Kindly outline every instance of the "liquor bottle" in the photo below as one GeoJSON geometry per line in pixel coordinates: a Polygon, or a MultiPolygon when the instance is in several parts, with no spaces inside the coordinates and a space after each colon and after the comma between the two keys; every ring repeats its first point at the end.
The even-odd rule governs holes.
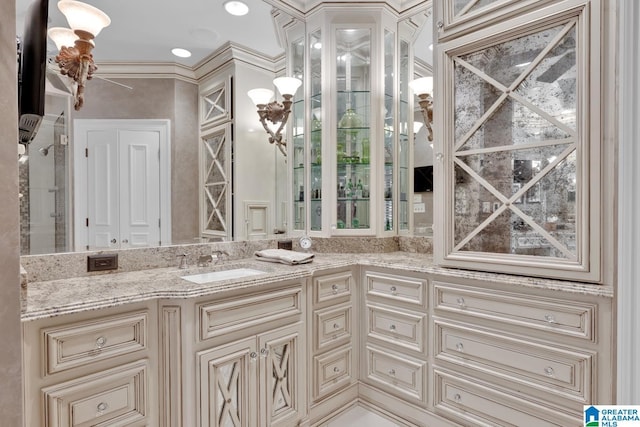
{"type": "Polygon", "coordinates": [[[361,179],[358,179],[358,182],[356,186],[356,190],[355,195],[357,199],[363,198],[363,185],[361,179]]]}
{"type": "Polygon", "coordinates": [[[352,180],[349,178],[346,189],[346,197],[350,197],[354,195],[354,191],[352,180]]]}

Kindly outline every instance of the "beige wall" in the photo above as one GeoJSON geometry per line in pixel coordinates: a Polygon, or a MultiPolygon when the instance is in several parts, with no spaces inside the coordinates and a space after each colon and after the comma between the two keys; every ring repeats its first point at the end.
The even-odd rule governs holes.
{"type": "Polygon", "coordinates": [[[19,246],[18,166],[17,159],[17,78],[15,57],[16,53],[15,30],[15,0],[0,0],[0,14],[2,21],[0,28],[0,66],[0,199],[2,203],[0,210],[0,326],[0,405],[0,423],[4,426],[20,426],[22,422],[21,341],[20,325],[19,246]]]}
{"type": "Polygon", "coordinates": [[[199,233],[198,224],[198,92],[197,85],[174,79],[160,78],[112,79],[133,89],[129,89],[94,77],[87,85],[85,96],[85,104],[81,110],[73,113],[72,119],[169,119],[171,123],[172,205],[172,243],[192,243],[199,233]]]}

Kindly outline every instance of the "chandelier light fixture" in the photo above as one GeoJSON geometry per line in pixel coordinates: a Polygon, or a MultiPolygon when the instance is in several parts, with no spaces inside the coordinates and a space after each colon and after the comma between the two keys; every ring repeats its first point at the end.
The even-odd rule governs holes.
{"type": "Polygon", "coordinates": [[[269,135],[269,143],[275,144],[285,157],[286,155],[286,142],[283,138],[282,132],[285,126],[291,110],[292,99],[298,88],[303,83],[299,79],[291,77],[280,77],[273,80],[274,84],[284,99],[281,103],[272,100],[274,96],[274,92],[269,89],[259,88],[248,91],[248,95],[256,106],[260,121],[264,129],[269,135]],[[271,127],[267,121],[276,126],[271,127]]]}
{"type": "Polygon", "coordinates": [[[65,16],[71,29],[56,27],[48,29],[48,35],[54,42],[59,51],[55,59],[60,68],[60,73],[67,76],[73,80],[76,86],[74,95],[75,101],[74,110],[79,110],[84,102],[84,93],[86,81],[91,79],[97,68],[93,59],[92,51],[95,46],[93,40],[100,32],[104,28],[111,24],[111,20],[105,13],[91,5],[76,0],[62,0],[58,3],[58,7],[65,16]]]}
{"type": "Polygon", "coordinates": [[[413,91],[418,97],[425,125],[428,132],[428,140],[433,142],[433,133],[432,129],[433,117],[433,100],[432,96],[433,86],[433,77],[422,77],[409,82],[409,85],[413,91]]]}

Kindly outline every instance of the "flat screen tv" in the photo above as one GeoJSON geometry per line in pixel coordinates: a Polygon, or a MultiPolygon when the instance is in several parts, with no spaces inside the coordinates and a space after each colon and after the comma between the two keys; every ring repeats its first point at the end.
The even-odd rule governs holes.
{"type": "Polygon", "coordinates": [[[433,166],[432,165],[419,167],[414,168],[414,193],[433,192],[433,166]]]}
{"type": "Polygon", "coordinates": [[[45,98],[45,87],[47,63],[47,33],[48,11],[48,0],[35,0],[29,7],[25,17],[24,34],[20,45],[18,87],[19,119],[19,133],[20,143],[28,143],[32,141],[38,130],[44,114],[45,98]]]}

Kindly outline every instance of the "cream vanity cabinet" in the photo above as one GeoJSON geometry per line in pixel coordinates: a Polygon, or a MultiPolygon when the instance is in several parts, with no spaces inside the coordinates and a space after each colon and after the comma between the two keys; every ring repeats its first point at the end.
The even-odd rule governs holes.
{"type": "Polygon", "coordinates": [[[578,290],[540,290],[481,281],[435,276],[431,293],[433,319],[431,337],[433,368],[433,403],[435,412],[462,425],[544,425],[565,426],[578,424],[583,416],[583,406],[595,403],[607,404],[613,401],[612,379],[613,373],[612,299],[585,295],[578,290]]]}
{"type": "Polygon", "coordinates": [[[425,275],[410,275],[406,273],[382,269],[363,268],[362,277],[362,312],[360,329],[362,344],[362,360],[360,372],[362,381],[401,398],[420,407],[426,407],[428,389],[426,356],[427,348],[427,289],[428,282],[425,275]]]}
{"type": "Polygon", "coordinates": [[[309,366],[310,420],[315,421],[332,413],[343,406],[346,401],[351,401],[357,397],[357,368],[358,352],[357,341],[358,333],[357,282],[354,277],[354,267],[353,268],[326,270],[314,275],[310,282],[308,297],[307,332],[310,339],[309,347],[310,351],[309,366]]]}
{"type": "Polygon", "coordinates": [[[133,304],[118,308],[92,311],[25,322],[23,326],[24,342],[23,354],[24,360],[25,426],[30,427],[61,427],[99,425],[120,426],[143,426],[158,425],[157,400],[157,312],[155,303],[145,304],[133,304]]]}
{"type": "Polygon", "coordinates": [[[165,391],[162,413],[165,426],[295,426],[306,413],[306,344],[303,314],[307,280],[269,283],[246,290],[225,292],[214,297],[210,296],[184,301],[176,305],[177,300],[163,301],[160,308],[162,326],[161,375],[165,391]]]}
{"type": "Polygon", "coordinates": [[[434,257],[437,264],[442,266],[602,283],[608,282],[602,253],[612,249],[612,233],[603,233],[603,216],[610,215],[610,207],[601,201],[611,182],[605,174],[613,144],[604,144],[602,101],[604,82],[600,64],[605,38],[603,14],[608,3],[597,0],[529,1],[493,1],[487,2],[440,0],[435,2],[440,28],[436,45],[435,131],[435,196],[434,257]]]}

